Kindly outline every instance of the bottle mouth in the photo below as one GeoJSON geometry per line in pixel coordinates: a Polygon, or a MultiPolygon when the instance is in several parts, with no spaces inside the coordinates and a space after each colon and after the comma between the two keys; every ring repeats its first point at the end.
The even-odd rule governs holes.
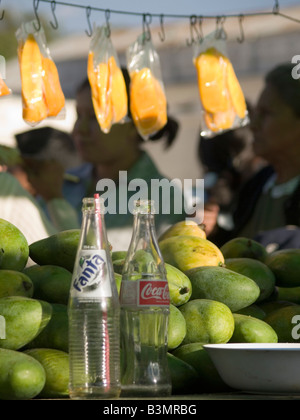
{"type": "Polygon", "coordinates": [[[155,211],[154,200],[144,200],[140,199],[134,201],[134,208],[133,210],[134,214],[138,214],[136,213],[143,214],[155,214],[155,211]]]}
{"type": "Polygon", "coordinates": [[[82,209],[86,211],[95,211],[97,210],[102,212],[104,208],[104,202],[103,198],[100,197],[99,194],[94,194],[94,196],[92,197],[84,197],[82,200],[82,209]]]}

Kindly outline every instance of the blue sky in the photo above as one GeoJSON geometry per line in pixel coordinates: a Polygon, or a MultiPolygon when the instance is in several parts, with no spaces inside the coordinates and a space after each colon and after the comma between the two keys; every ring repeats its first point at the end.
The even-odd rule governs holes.
{"type": "MultiPolygon", "coordinates": [[[[118,10],[132,12],[160,14],[209,15],[220,15],[233,13],[240,14],[249,12],[264,11],[272,11],[275,1],[273,0],[205,0],[151,0],[64,0],[65,3],[71,3],[80,4],[85,6],[98,7],[105,9],[118,10]]],[[[56,9],[56,14],[60,28],[70,32],[77,32],[84,31],[87,27],[85,9],[74,8],[57,4],[56,9]]],[[[21,21],[23,9],[31,13],[34,18],[33,7],[33,0],[2,0],[0,7],[6,9],[12,9],[21,21]]],[[[141,24],[141,17],[137,16],[131,16],[112,13],[110,19],[111,25],[132,26],[137,26],[141,24]]],[[[50,3],[39,2],[38,10],[43,16],[51,20],[52,16],[50,3]]],[[[95,20],[99,24],[105,21],[104,13],[92,11],[91,18],[92,24],[95,20]]],[[[300,0],[282,0],[278,2],[281,9],[287,6],[300,4],[300,0]]]]}

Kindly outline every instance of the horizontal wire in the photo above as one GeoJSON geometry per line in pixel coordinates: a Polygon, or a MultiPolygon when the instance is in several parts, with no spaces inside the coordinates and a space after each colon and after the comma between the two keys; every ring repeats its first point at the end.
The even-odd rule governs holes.
{"type": "MultiPolygon", "coordinates": [[[[63,1],[58,0],[54,2],[59,5],[77,8],[86,9],[87,7],[94,11],[106,12],[109,10],[110,13],[136,16],[140,16],[151,15],[152,17],[156,17],[161,18],[162,15],[165,18],[185,19],[189,19],[192,15],[178,14],[174,14],[150,13],[146,13],[130,11],[118,10],[107,8],[102,8],[90,6],[86,6],[81,4],[68,3],[63,1]]],[[[288,15],[282,13],[273,9],[273,11],[244,13],[215,15],[197,15],[204,19],[216,19],[220,17],[227,18],[239,18],[241,15],[245,17],[265,16],[276,15],[291,20],[300,24],[300,20],[288,15]]],[[[53,2],[50,0],[39,0],[42,2],[51,4],[53,2]]]]}

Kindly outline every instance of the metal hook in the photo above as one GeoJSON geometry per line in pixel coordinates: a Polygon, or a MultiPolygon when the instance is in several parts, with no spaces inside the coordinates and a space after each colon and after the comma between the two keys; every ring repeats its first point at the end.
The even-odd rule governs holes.
{"type": "Polygon", "coordinates": [[[56,2],[57,1],[53,0],[51,2],[51,8],[54,20],[54,24],[51,20],[50,23],[53,29],[58,29],[58,23],[55,13],[56,6],[56,2]]]}
{"type": "Polygon", "coordinates": [[[191,46],[196,42],[193,31],[194,32],[195,30],[198,39],[202,38],[201,37],[198,32],[197,28],[196,27],[197,21],[197,17],[196,15],[192,15],[191,17],[190,15],[190,39],[187,39],[186,41],[188,46],[191,46]]]}
{"type": "Polygon", "coordinates": [[[245,37],[242,23],[244,19],[244,15],[241,14],[239,17],[240,34],[240,35],[237,39],[237,40],[239,43],[243,43],[245,39],[245,37]]]}
{"type": "Polygon", "coordinates": [[[148,13],[144,14],[143,15],[143,29],[144,41],[150,41],[151,39],[150,25],[152,21],[152,15],[148,13]]]}
{"type": "MultiPolygon", "coordinates": [[[[5,12],[3,9],[0,19],[0,21],[4,19],[4,16],[5,12]]],[[[0,4],[1,4],[1,0],[0,0],[0,4]]]]}
{"type": "Polygon", "coordinates": [[[226,19],[226,16],[217,16],[216,23],[216,39],[221,39],[225,40],[227,39],[227,35],[224,29],[224,23],[226,19]]]}
{"type": "Polygon", "coordinates": [[[107,38],[110,38],[111,34],[110,23],[109,25],[110,13],[111,15],[110,9],[106,9],[105,11],[106,27],[106,34],[107,38]]]}
{"type": "Polygon", "coordinates": [[[203,28],[202,23],[203,25],[203,18],[204,20],[203,16],[200,16],[198,17],[199,21],[199,39],[200,43],[202,42],[204,38],[203,33],[203,28]]]}
{"type": "Polygon", "coordinates": [[[159,35],[161,42],[164,42],[166,38],[165,36],[164,23],[164,16],[162,13],[160,16],[160,24],[161,32],[160,30],[159,35]]]}
{"type": "Polygon", "coordinates": [[[40,0],[33,0],[34,13],[35,13],[36,20],[38,25],[36,26],[35,22],[33,22],[33,25],[36,31],[39,31],[41,28],[41,24],[38,14],[37,9],[38,11],[39,1],[40,0]]]}
{"type": "Polygon", "coordinates": [[[93,33],[91,22],[90,23],[91,8],[92,7],[88,6],[86,8],[86,16],[89,29],[89,31],[85,30],[86,33],[88,37],[91,37],[93,33]]]}
{"type": "Polygon", "coordinates": [[[273,8],[273,12],[274,14],[278,14],[280,10],[279,1],[280,0],[275,0],[275,3],[273,8]]]}

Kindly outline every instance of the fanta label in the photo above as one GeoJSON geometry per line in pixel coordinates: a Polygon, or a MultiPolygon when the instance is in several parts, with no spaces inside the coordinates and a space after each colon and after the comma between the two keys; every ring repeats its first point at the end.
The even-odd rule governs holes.
{"type": "Polygon", "coordinates": [[[71,293],[72,296],[89,297],[111,297],[112,293],[108,270],[107,269],[106,254],[104,250],[94,250],[90,251],[81,251],[80,255],[76,262],[73,275],[71,293]]]}

